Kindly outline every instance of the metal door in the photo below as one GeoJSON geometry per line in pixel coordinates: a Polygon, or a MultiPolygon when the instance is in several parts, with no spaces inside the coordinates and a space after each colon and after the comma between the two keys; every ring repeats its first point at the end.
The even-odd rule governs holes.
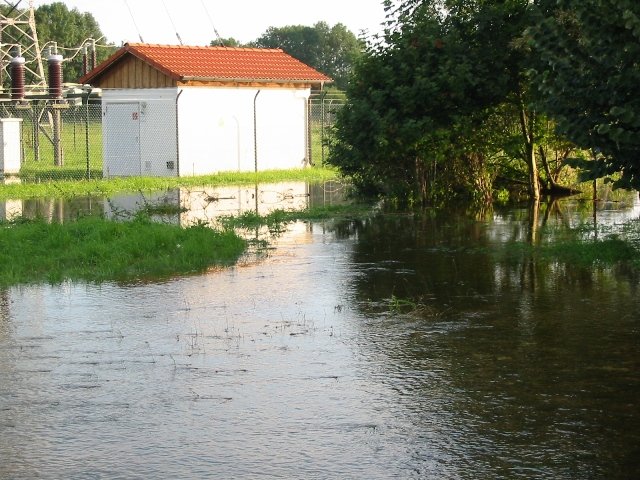
{"type": "Polygon", "coordinates": [[[126,103],[106,103],[103,112],[103,122],[104,172],[105,176],[141,176],[140,127],[140,102],[128,102],[126,103]]]}

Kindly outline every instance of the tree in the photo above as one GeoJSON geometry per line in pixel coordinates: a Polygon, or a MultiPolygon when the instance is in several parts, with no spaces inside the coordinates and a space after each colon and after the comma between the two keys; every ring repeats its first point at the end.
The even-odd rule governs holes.
{"type": "MultiPolygon", "coordinates": [[[[572,164],[585,168],[585,179],[615,176],[615,187],[640,189],[640,63],[640,2],[632,0],[552,0],[559,8],[551,13],[541,7],[540,20],[529,32],[534,50],[541,60],[541,66],[534,72],[540,95],[540,106],[556,119],[559,130],[579,146],[592,151],[595,161],[574,160],[572,164]]],[[[542,7],[548,7],[551,0],[544,0],[542,7]]]]}
{"type": "Polygon", "coordinates": [[[363,42],[357,39],[343,24],[339,23],[331,27],[325,22],[318,22],[312,27],[299,25],[280,27],[271,27],[251,45],[263,48],[280,48],[294,57],[331,77],[338,88],[342,89],[346,88],[353,64],[360,56],[364,48],[363,42]]]}
{"type": "MultiPolygon", "coordinates": [[[[63,72],[65,82],[74,82],[83,75],[82,55],[80,50],[89,37],[98,41],[104,38],[96,19],[88,12],[82,13],[75,8],[70,11],[63,2],[56,2],[51,4],[39,6],[35,11],[35,15],[39,40],[41,47],[55,42],[60,52],[66,59],[63,72]]],[[[97,50],[97,64],[105,59],[115,48],[97,50]]],[[[46,48],[44,54],[46,60],[46,48]]]]}
{"type": "Polygon", "coordinates": [[[532,115],[527,110],[526,94],[528,90],[523,73],[527,57],[514,46],[528,24],[529,4],[527,0],[496,1],[478,0],[422,1],[408,0],[395,7],[387,1],[387,9],[395,20],[389,23],[384,42],[371,47],[356,68],[354,78],[347,91],[349,102],[338,118],[330,161],[365,187],[432,204],[438,196],[461,192],[485,198],[491,177],[486,159],[498,152],[499,145],[481,141],[488,119],[498,106],[508,101],[518,105],[532,186],[537,188],[536,170],[532,115]]]}
{"type": "Polygon", "coordinates": [[[234,47],[243,47],[248,46],[233,37],[226,38],[219,38],[210,42],[210,46],[234,47]]]}

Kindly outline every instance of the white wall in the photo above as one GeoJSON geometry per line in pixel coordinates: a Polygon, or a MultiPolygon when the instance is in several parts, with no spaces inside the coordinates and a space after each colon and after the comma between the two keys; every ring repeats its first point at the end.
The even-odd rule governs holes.
{"type": "Polygon", "coordinates": [[[310,89],[263,88],[256,97],[258,89],[248,88],[188,87],[179,90],[175,88],[153,89],[119,89],[103,91],[103,126],[104,176],[148,175],[152,176],[201,175],[226,171],[254,171],[256,159],[255,139],[257,139],[257,170],[300,168],[307,165],[307,102],[310,89]],[[254,98],[257,127],[254,129],[254,98]],[[176,102],[178,131],[176,136],[176,102]],[[173,162],[174,169],[169,168],[173,162]]]}
{"type": "Polygon", "coordinates": [[[183,89],[178,101],[180,175],[195,175],[226,171],[255,171],[255,161],[254,132],[257,131],[257,170],[305,167],[307,158],[306,137],[306,105],[309,93],[309,89],[262,89],[256,98],[257,89],[243,88],[217,88],[192,87],[183,89]],[[254,99],[257,127],[254,131],[254,99]]]}
{"type": "Polygon", "coordinates": [[[104,90],[102,103],[103,117],[103,143],[104,161],[103,172],[105,176],[130,176],[134,175],[153,176],[177,176],[177,160],[176,107],[175,102],[177,89],[144,89],[130,90],[117,90],[104,90]]]}

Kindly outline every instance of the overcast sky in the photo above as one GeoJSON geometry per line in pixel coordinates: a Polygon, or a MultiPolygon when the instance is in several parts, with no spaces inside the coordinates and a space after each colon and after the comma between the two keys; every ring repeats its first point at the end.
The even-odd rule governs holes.
{"type": "MultiPolygon", "coordinates": [[[[325,0],[312,2],[295,0],[65,0],[67,8],[91,13],[99,24],[108,41],[119,45],[124,42],[140,42],[140,36],[145,43],[178,44],[177,32],[185,45],[207,45],[215,38],[214,27],[221,37],[233,37],[243,42],[255,40],[270,26],[280,27],[288,25],[312,25],[321,20],[331,25],[342,23],[357,36],[362,29],[374,34],[381,30],[380,25],[385,19],[381,0],[325,0]]],[[[35,0],[34,6],[53,3],[53,0],[35,0]]]]}

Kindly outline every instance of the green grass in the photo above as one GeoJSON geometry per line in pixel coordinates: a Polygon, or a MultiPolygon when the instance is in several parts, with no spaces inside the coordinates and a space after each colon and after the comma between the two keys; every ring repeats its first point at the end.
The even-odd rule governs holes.
{"type": "MultiPolygon", "coordinates": [[[[86,126],[82,118],[75,116],[70,112],[64,117],[60,140],[63,151],[63,166],[54,166],[54,149],[51,140],[51,132],[47,135],[39,131],[39,147],[37,157],[34,146],[33,131],[33,126],[29,118],[24,121],[22,129],[22,140],[24,152],[24,160],[20,172],[20,176],[23,181],[47,181],[71,179],[102,178],[102,128],[99,122],[91,121],[86,126]]],[[[45,120],[44,125],[48,125],[45,120]]]]}
{"type": "Polygon", "coordinates": [[[31,220],[20,217],[8,222],[0,222],[0,287],[22,284],[46,283],[56,284],[66,280],[92,282],[117,281],[126,282],[144,279],[157,279],[179,274],[202,272],[213,266],[226,266],[234,264],[245,251],[248,243],[234,232],[234,228],[252,228],[265,225],[276,232],[289,222],[300,220],[338,218],[369,213],[371,207],[360,205],[344,205],[315,208],[301,211],[275,211],[263,217],[250,212],[238,217],[222,218],[223,229],[217,231],[202,223],[186,228],[150,221],[149,212],[138,213],[131,221],[117,222],[94,216],[87,216],[65,223],[48,223],[42,219],[31,220]]]}
{"type": "Polygon", "coordinates": [[[220,223],[226,228],[253,228],[266,226],[273,230],[279,230],[284,224],[300,220],[306,221],[332,219],[357,216],[363,216],[371,212],[371,206],[363,204],[345,204],[343,205],[332,205],[320,207],[314,207],[303,210],[293,210],[291,211],[279,209],[272,212],[266,215],[260,215],[252,211],[246,212],[238,216],[224,216],[219,219],[220,223]]]}
{"type": "Polygon", "coordinates": [[[201,186],[244,185],[259,183],[275,183],[289,181],[322,182],[339,178],[337,170],[329,168],[314,167],[304,169],[278,170],[258,172],[229,172],[206,176],[186,177],[129,177],[94,180],[73,180],[38,183],[0,184],[0,200],[13,199],[48,198],[71,198],[80,196],[85,197],[90,196],[107,197],[119,193],[123,193],[143,191],[156,191],[182,187],[201,186]]]}
{"type": "Polygon", "coordinates": [[[640,270],[640,226],[636,222],[627,225],[630,231],[623,236],[612,234],[599,239],[583,238],[584,227],[578,227],[567,230],[547,242],[533,245],[526,242],[511,242],[507,244],[499,251],[493,250],[499,258],[519,261],[524,258],[534,258],[538,261],[545,262],[557,262],[587,268],[602,266],[608,267],[622,265],[629,267],[636,270],[640,270]]]}
{"type": "MultiPolygon", "coordinates": [[[[119,222],[89,216],[65,223],[48,223],[42,219],[29,220],[21,217],[9,222],[0,222],[0,287],[22,284],[45,283],[55,284],[66,280],[94,282],[151,279],[155,280],[179,274],[202,272],[214,266],[226,266],[234,264],[245,251],[248,244],[233,229],[251,229],[266,226],[273,233],[281,232],[287,223],[298,221],[362,218],[373,213],[370,205],[348,204],[309,208],[301,211],[277,210],[267,215],[259,215],[253,212],[220,218],[221,229],[215,230],[204,224],[197,224],[187,228],[152,222],[148,216],[166,211],[153,208],[134,215],[131,221],[119,222]]],[[[640,270],[640,222],[632,222],[624,229],[623,236],[611,235],[598,240],[581,238],[582,229],[571,229],[555,236],[550,242],[535,245],[525,242],[508,243],[498,252],[490,250],[498,256],[497,260],[533,258],[540,262],[557,262],[589,268],[622,265],[640,270]]],[[[406,307],[400,301],[396,307],[406,307]]]]}
{"type": "Polygon", "coordinates": [[[342,205],[288,212],[279,210],[264,216],[249,213],[236,217],[224,217],[222,230],[215,230],[204,224],[199,224],[186,228],[150,221],[149,212],[140,212],[130,221],[118,222],[88,215],[66,223],[49,223],[42,219],[29,220],[21,217],[7,222],[0,222],[0,287],[23,284],[45,283],[56,284],[66,280],[92,282],[118,281],[127,282],[146,279],[155,280],[175,275],[202,272],[214,266],[228,266],[234,264],[245,251],[248,243],[234,232],[233,228],[251,228],[265,225],[274,230],[281,229],[285,223],[300,220],[335,218],[366,214],[370,207],[342,205]]]}
{"type": "MultiPolygon", "coordinates": [[[[334,206],[312,211],[292,212],[278,211],[264,217],[227,220],[222,230],[216,231],[203,224],[185,228],[153,222],[148,218],[153,215],[178,213],[181,208],[171,205],[149,205],[127,222],[117,222],[95,217],[82,217],[70,222],[49,224],[42,219],[28,220],[21,217],[9,222],[0,222],[0,287],[20,284],[45,283],[58,283],[66,280],[95,282],[152,279],[193,272],[201,272],[212,266],[234,264],[248,246],[232,229],[254,224],[273,225],[305,218],[325,218],[342,215],[344,207],[334,206]]],[[[319,182],[337,178],[336,170],[318,168],[253,173],[229,173],[203,177],[169,178],[119,178],[107,180],[67,181],[0,185],[0,199],[27,198],[74,198],[80,196],[106,197],[118,193],[138,191],[153,191],[190,186],[268,183],[287,181],[319,182]]]]}
{"type": "Polygon", "coordinates": [[[201,272],[213,266],[233,265],[246,249],[246,242],[231,230],[217,231],[203,225],[197,225],[187,228],[152,222],[145,216],[140,215],[129,222],[117,222],[98,217],[82,217],[67,223],[48,223],[41,219],[31,220],[20,218],[13,221],[0,223],[0,286],[40,283],[56,284],[65,280],[95,282],[112,281],[129,281],[167,277],[174,275],[201,272]]]}
{"type": "Polygon", "coordinates": [[[636,268],[640,268],[640,251],[629,241],[613,237],[600,240],[566,241],[559,241],[552,244],[536,247],[542,258],[559,260],[565,263],[588,267],[595,265],[610,265],[625,264],[636,268]]]}

